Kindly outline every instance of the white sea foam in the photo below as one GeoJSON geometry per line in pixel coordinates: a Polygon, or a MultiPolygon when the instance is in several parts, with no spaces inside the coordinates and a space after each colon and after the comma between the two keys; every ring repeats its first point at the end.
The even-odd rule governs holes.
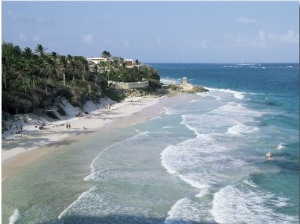
{"type": "Polygon", "coordinates": [[[184,224],[191,223],[211,223],[213,222],[213,218],[210,213],[209,209],[210,205],[209,203],[203,202],[199,203],[198,200],[189,199],[185,197],[178,200],[172,207],[168,213],[168,217],[165,219],[164,224],[171,224],[186,223],[184,224]]]}
{"type": "Polygon", "coordinates": [[[259,129],[257,127],[253,127],[249,126],[239,123],[239,124],[233,126],[227,129],[227,134],[234,135],[248,134],[258,132],[259,129]]]}
{"type": "Polygon", "coordinates": [[[200,101],[200,99],[194,99],[190,101],[188,102],[190,103],[196,103],[200,101]]]}
{"type": "Polygon", "coordinates": [[[221,101],[223,98],[219,96],[212,91],[211,92],[210,88],[205,88],[209,90],[208,92],[203,92],[197,93],[197,95],[203,98],[204,97],[212,97],[216,99],[217,101],[221,101]]]}
{"type": "Polygon", "coordinates": [[[215,193],[213,200],[213,204],[211,212],[213,216],[215,221],[219,223],[244,223],[246,219],[248,223],[286,223],[284,224],[292,223],[296,223],[299,221],[297,217],[286,215],[279,213],[271,208],[273,207],[277,207],[279,202],[284,207],[287,203],[288,199],[286,198],[279,197],[270,193],[259,191],[253,191],[248,188],[239,189],[232,185],[222,188],[219,192],[215,193]]]}
{"type": "MultiPolygon", "coordinates": [[[[176,223],[180,222],[181,223],[185,223],[191,221],[191,218],[195,215],[193,214],[198,212],[190,205],[191,201],[190,200],[186,198],[181,198],[183,199],[178,200],[172,207],[168,214],[169,215],[164,222],[164,224],[171,224],[176,222],[176,223]]],[[[198,217],[195,218],[198,219],[198,217]]],[[[197,220],[192,220],[195,221],[197,220]]]]}
{"type": "Polygon", "coordinates": [[[276,206],[277,207],[284,207],[288,205],[289,199],[285,197],[280,197],[280,195],[274,203],[276,206]]]}
{"type": "Polygon", "coordinates": [[[245,179],[244,182],[245,183],[250,186],[255,188],[259,187],[251,180],[245,179]]]}
{"type": "MultiPolygon", "coordinates": [[[[127,142],[133,141],[137,141],[141,138],[143,138],[149,133],[148,131],[142,132],[137,129],[134,129],[139,133],[135,135],[134,136],[119,142],[116,142],[103,150],[94,158],[90,166],[91,168],[91,174],[84,178],[85,181],[96,180],[98,175],[96,174],[97,168],[96,169],[98,159],[107,151],[117,145],[124,144],[127,142]]],[[[99,175],[99,172],[98,173],[99,175]]]]}
{"type": "Polygon", "coordinates": [[[172,157],[173,153],[172,155],[172,150],[174,150],[175,146],[171,145],[172,146],[168,146],[165,150],[162,151],[161,155],[161,159],[162,167],[163,165],[166,169],[168,173],[172,174],[176,174],[176,170],[173,167],[172,163],[172,159],[169,157],[172,157]]]}
{"type": "Polygon", "coordinates": [[[210,91],[213,91],[214,94],[219,94],[226,93],[228,98],[228,96],[230,96],[235,98],[241,100],[245,98],[245,92],[234,91],[229,89],[221,89],[209,88],[210,91]]]}
{"type": "Polygon", "coordinates": [[[199,175],[196,173],[190,173],[186,175],[179,175],[180,179],[181,179],[187,183],[191,185],[191,186],[201,190],[205,190],[209,188],[209,185],[205,184],[204,185],[202,181],[201,180],[200,178],[199,180],[199,175]]]}
{"type": "Polygon", "coordinates": [[[102,193],[103,192],[98,190],[96,186],[94,186],[89,190],[81,194],[77,200],[76,200],[65,209],[57,218],[63,220],[65,216],[66,217],[71,217],[74,215],[79,215],[88,217],[90,216],[97,217],[100,215],[107,215],[111,214],[112,211],[120,209],[121,206],[119,204],[113,203],[109,200],[109,196],[102,193]]]}
{"type": "Polygon", "coordinates": [[[244,97],[243,93],[239,92],[237,92],[232,95],[237,99],[244,99],[244,97]]]}
{"type": "MultiPolygon", "coordinates": [[[[241,66],[254,66],[258,64],[253,63],[239,63],[236,65],[241,66]]],[[[260,65],[259,63],[258,65],[260,65]]]]}
{"type": "Polygon", "coordinates": [[[234,181],[247,175],[256,168],[249,164],[242,158],[237,158],[224,153],[239,147],[237,144],[228,144],[223,141],[228,135],[237,136],[244,134],[256,133],[259,129],[253,126],[249,126],[245,124],[247,122],[253,122],[256,117],[262,116],[262,113],[250,109],[246,107],[239,101],[233,102],[228,102],[228,96],[234,93],[232,90],[212,91],[217,96],[221,96],[224,100],[224,104],[220,106],[220,102],[217,108],[210,111],[196,114],[183,114],[181,124],[185,125],[187,128],[195,133],[196,137],[185,141],[178,144],[167,147],[161,154],[161,163],[171,175],[176,175],[185,182],[200,190],[199,197],[201,197],[207,193],[206,189],[215,184],[234,181]]]}
{"type": "Polygon", "coordinates": [[[166,85],[175,84],[179,84],[180,83],[180,79],[177,79],[165,77],[166,78],[162,78],[161,77],[160,82],[166,85]]]}
{"type": "Polygon", "coordinates": [[[15,224],[19,219],[20,221],[21,216],[19,210],[20,209],[15,209],[15,210],[12,216],[10,216],[9,220],[9,224],[15,224]]]}
{"type": "Polygon", "coordinates": [[[161,163],[170,174],[177,175],[180,179],[201,191],[206,189],[215,184],[235,180],[248,174],[255,168],[253,167],[241,158],[236,158],[223,153],[232,149],[220,143],[215,142],[211,136],[203,134],[196,138],[189,139],[176,145],[168,146],[161,154],[161,163]]]}
{"type": "Polygon", "coordinates": [[[173,126],[169,125],[165,126],[161,129],[170,129],[175,128],[173,126]]]}
{"type": "Polygon", "coordinates": [[[242,121],[243,121],[244,125],[245,123],[254,121],[255,119],[264,115],[264,112],[256,111],[250,109],[241,104],[234,102],[230,102],[210,112],[211,116],[216,120],[220,121],[223,120],[222,122],[225,124],[224,122],[226,121],[228,125],[232,126],[237,124],[237,122],[242,121]]]}
{"type": "Polygon", "coordinates": [[[255,133],[259,130],[258,128],[245,125],[245,123],[252,122],[258,117],[262,116],[262,113],[250,110],[242,105],[234,102],[230,102],[217,108],[209,112],[201,114],[186,114],[182,115],[182,120],[181,124],[185,125],[189,129],[194,132],[196,136],[200,136],[202,134],[221,134],[223,129],[227,130],[226,134],[230,134],[234,135],[243,134],[255,133]],[[243,123],[238,122],[243,120],[243,123]]]}
{"type": "Polygon", "coordinates": [[[200,193],[195,196],[199,198],[206,196],[204,195],[208,195],[210,192],[210,191],[209,187],[205,188],[204,189],[200,191],[200,193]]]}
{"type": "MultiPolygon", "coordinates": [[[[64,220],[66,218],[72,218],[72,216],[81,216],[83,220],[82,219],[83,224],[86,221],[84,217],[107,217],[109,216],[113,219],[117,218],[118,214],[124,215],[137,216],[136,222],[141,224],[141,221],[138,221],[138,217],[149,217],[153,203],[148,201],[145,195],[140,195],[141,192],[132,192],[132,189],[124,189],[124,186],[121,185],[115,186],[96,186],[92,188],[88,191],[83,193],[80,197],[64,210],[58,217],[60,220],[64,220]],[[142,202],[136,199],[139,197],[143,197],[142,202]]],[[[117,223],[128,223],[128,220],[122,222],[121,217],[117,223]]],[[[113,220],[109,220],[109,223],[115,223],[113,220]]],[[[135,223],[132,219],[130,223],[135,223]]],[[[71,220],[76,222],[77,220],[71,220]]]]}
{"type": "Polygon", "coordinates": [[[96,187],[92,187],[91,189],[87,191],[82,193],[77,200],[76,200],[71,204],[64,210],[62,211],[58,217],[58,219],[60,219],[65,215],[67,214],[69,210],[70,210],[79,204],[81,200],[91,192],[96,189],[96,187]]]}
{"type": "Polygon", "coordinates": [[[189,124],[189,122],[187,120],[192,116],[194,115],[182,115],[182,120],[181,124],[185,125],[187,128],[194,132],[196,136],[200,136],[200,134],[197,129],[198,128],[196,128],[189,124]]]}
{"type": "Polygon", "coordinates": [[[213,221],[212,217],[211,216],[207,211],[206,204],[201,204],[195,201],[193,201],[187,198],[182,198],[176,202],[168,213],[168,217],[165,219],[164,224],[168,224],[177,223],[175,224],[182,223],[190,223],[195,222],[199,223],[204,222],[209,222],[213,221]]]}
{"type": "Polygon", "coordinates": [[[103,194],[103,190],[99,191],[99,189],[95,186],[93,187],[87,191],[81,194],[77,200],[76,200],[65,209],[58,217],[58,219],[63,220],[65,216],[66,217],[72,217],[73,215],[77,215],[79,214],[84,217],[84,216],[89,217],[97,217],[101,215],[105,216],[109,215],[114,211],[116,211],[122,209],[120,204],[114,203],[110,200],[110,196],[104,193],[103,194]]]}
{"type": "MultiPolygon", "coordinates": [[[[108,150],[114,145],[119,144],[119,142],[117,142],[112,145],[106,148],[99,153],[93,160],[90,166],[91,170],[91,173],[92,175],[95,170],[95,164],[99,157],[108,150]]],[[[91,180],[92,176],[90,175],[84,178],[85,181],[91,180]]]]}
{"type": "Polygon", "coordinates": [[[278,150],[283,149],[285,148],[284,143],[279,143],[281,144],[278,144],[277,148],[278,150]]]}
{"type": "Polygon", "coordinates": [[[176,112],[175,109],[168,107],[164,107],[165,113],[167,115],[171,115],[175,113],[176,112]]]}

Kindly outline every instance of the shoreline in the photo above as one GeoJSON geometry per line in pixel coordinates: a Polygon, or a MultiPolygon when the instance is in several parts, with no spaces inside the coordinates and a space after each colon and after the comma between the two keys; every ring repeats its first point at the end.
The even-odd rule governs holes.
{"type": "Polygon", "coordinates": [[[110,109],[102,108],[91,112],[89,118],[73,118],[66,120],[51,123],[45,130],[38,130],[38,132],[29,132],[33,130],[25,130],[26,138],[18,139],[6,144],[2,145],[1,160],[2,158],[2,184],[12,174],[23,167],[51,153],[61,149],[59,145],[64,145],[64,142],[68,143],[75,139],[83,138],[90,133],[99,132],[116,129],[133,125],[142,122],[163,112],[164,106],[170,104],[176,100],[176,96],[180,97],[181,94],[177,94],[172,96],[134,98],[128,98],[121,102],[112,105],[110,109]],[[65,125],[61,125],[61,123],[65,124],[67,122],[71,122],[71,129],[67,129],[65,125]]]}

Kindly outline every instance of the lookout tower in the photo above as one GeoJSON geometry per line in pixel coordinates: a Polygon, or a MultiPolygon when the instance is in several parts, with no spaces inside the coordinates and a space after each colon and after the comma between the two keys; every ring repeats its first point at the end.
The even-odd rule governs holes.
{"type": "Polygon", "coordinates": [[[182,85],[184,86],[187,85],[187,77],[183,77],[183,81],[182,85]]]}

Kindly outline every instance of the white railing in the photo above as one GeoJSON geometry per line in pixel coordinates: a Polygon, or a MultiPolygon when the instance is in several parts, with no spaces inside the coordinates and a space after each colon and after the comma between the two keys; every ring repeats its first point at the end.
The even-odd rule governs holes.
{"type": "Polygon", "coordinates": [[[128,83],[122,82],[118,82],[108,81],[108,84],[112,86],[113,88],[118,89],[132,89],[145,88],[149,86],[149,81],[133,82],[128,83]]]}

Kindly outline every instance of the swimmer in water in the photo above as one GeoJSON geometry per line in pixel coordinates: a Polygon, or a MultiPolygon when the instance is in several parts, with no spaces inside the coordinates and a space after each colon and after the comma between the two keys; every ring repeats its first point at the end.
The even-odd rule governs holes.
{"type": "Polygon", "coordinates": [[[267,154],[266,152],[267,160],[272,160],[272,155],[270,150],[267,154]]]}

